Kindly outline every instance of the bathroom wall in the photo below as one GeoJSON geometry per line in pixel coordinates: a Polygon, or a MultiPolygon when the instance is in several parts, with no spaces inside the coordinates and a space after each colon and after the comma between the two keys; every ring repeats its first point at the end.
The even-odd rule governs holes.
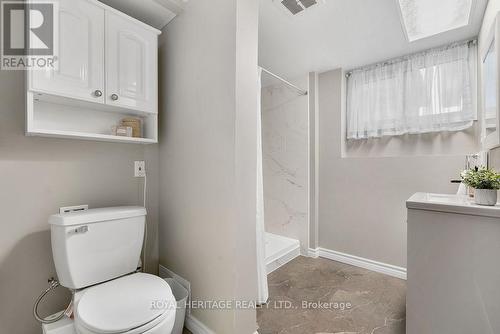
{"type": "MultiPolygon", "coordinates": [[[[89,203],[89,207],[99,207],[125,205],[142,205],[142,180],[133,177],[133,161],[146,159],[149,179],[148,202],[149,241],[148,248],[148,270],[157,271],[157,205],[158,195],[155,145],[146,147],[141,145],[94,142],[68,139],[56,139],[24,136],[24,73],[20,71],[0,71],[0,210],[2,214],[0,240],[0,334],[41,334],[41,328],[32,315],[33,300],[47,287],[47,278],[56,276],[52,258],[49,226],[47,222],[49,215],[58,212],[59,207],[89,203]]],[[[59,287],[41,307],[41,314],[48,315],[64,308],[69,300],[68,292],[59,287]]]]}
{"type": "Polygon", "coordinates": [[[345,112],[345,91],[344,74],[342,70],[338,69],[319,74],[318,118],[319,142],[319,171],[318,194],[319,246],[324,248],[370,259],[406,268],[406,213],[405,202],[414,192],[456,193],[457,186],[450,184],[450,179],[457,178],[464,165],[465,154],[479,151],[476,127],[464,133],[457,133],[395,137],[384,139],[375,139],[353,144],[346,144],[343,116],[345,112]]]}
{"type": "MultiPolygon", "coordinates": [[[[236,299],[255,300],[257,295],[255,214],[256,210],[256,146],[258,101],[257,48],[258,2],[253,0],[194,0],[187,3],[184,12],[165,28],[161,37],[160,55],[161,77],[160,93],[162,110],[160,148],[160,202],[159,251],[161,264],[192,282],[192,300],[232,300],[236,299]]],[[[256,331],[256,310],[211,310],[194,309],[191,314],[218,334],[250,334],[256,331]]]]}
{"type": "MultiPolygon", "coordinates": [[[[308,223],[309,219],[308,200],[309,185],[308,174],[309,150],[308,129],[309,125],[308,108],[309,99],[307,95],[300,95],[294,90],[282,83],[275,83],[262,89],[261,99],[262,103],[263,160],[265,208],[265,231],[300,240],[302,253],[307,254],[309,237],[308,223]]],[[[308,77],[304,76],[290,81],[298,86],[308,90],[308,77]]]]}

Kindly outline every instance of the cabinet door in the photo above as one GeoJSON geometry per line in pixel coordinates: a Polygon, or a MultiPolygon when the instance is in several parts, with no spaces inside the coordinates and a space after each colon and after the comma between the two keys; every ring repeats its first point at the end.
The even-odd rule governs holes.
{"type": "Polygon", "coordinates": [[[31,89],[42,92],[51,93],[68,97],[104,103],[104,9],[86,0],[59,0],[59,4],[58,65],[55,69],[41,70],[32,70],[31,75],[31,89]]]}
{"type": "Polygon", "coordinates": [[[137,22],[121,15],[106,11],[106,104],[148,112],[157,112],[157,33],[143,26],[137,22]]]}

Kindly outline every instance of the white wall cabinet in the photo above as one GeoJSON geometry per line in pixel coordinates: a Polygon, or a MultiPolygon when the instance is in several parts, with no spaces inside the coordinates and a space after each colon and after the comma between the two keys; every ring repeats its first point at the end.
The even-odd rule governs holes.
{"type": "Polygon", "coordinates": [[[151,111],[157,109],[157,37],[149,31],[138,25],[131,24],[128,19],[114,13],[106,12],[106,78],[107,86],[106,103],[123,107],[146,111],[151,111]]]}
{"type": "Polygon", "coordinates": [[[32,89],[37,91],[98,102],[104,102],[104,95],[94,93],[104,91],[105,84],[104,79],[104,8],[87,1],[59,0],[59,32],[58,37],[59,55],[58,68],[32,71],[32,89]]]}
{"type": "Polygon", "coordinates": [[[157,53],[159,31],[96,0],[60,0],[59,10],[58,58],[57,65],[54,69],[34,70],[27,70],[27,118],[26,131],[28,135],[37,135],[126,142],[149,143],[157,143],[158,106],[157,53]],[[127,116],[141,117],[143,138],[133,138],[113,136],[111,129],[127,116]]]}

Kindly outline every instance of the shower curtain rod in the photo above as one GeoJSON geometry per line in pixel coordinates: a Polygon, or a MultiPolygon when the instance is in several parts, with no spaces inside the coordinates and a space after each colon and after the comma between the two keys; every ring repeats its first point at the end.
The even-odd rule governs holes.
{"type": "Polygon", "coordinates": [[[308,95],[308,91],[302,89],[293,84],[281,77],[264,68],[259,66],[260,69],[264,72],[281,81],[290,87],[296,90],[301,94],[299,95],[308,95]]]}

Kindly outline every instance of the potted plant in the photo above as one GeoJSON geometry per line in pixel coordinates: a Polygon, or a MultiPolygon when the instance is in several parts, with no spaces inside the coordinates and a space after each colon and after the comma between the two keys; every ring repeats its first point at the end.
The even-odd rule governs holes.
{"type": "Polygon", "coordinates": [[[464,171],[461,175],[464,184],[475,189],[475,203],[479,205],[483,205],[492,206],[496,205],[497,201],[497,190],[500,189],[500,174],[491,169],[485,167],[477,168],[464,171]]]}

